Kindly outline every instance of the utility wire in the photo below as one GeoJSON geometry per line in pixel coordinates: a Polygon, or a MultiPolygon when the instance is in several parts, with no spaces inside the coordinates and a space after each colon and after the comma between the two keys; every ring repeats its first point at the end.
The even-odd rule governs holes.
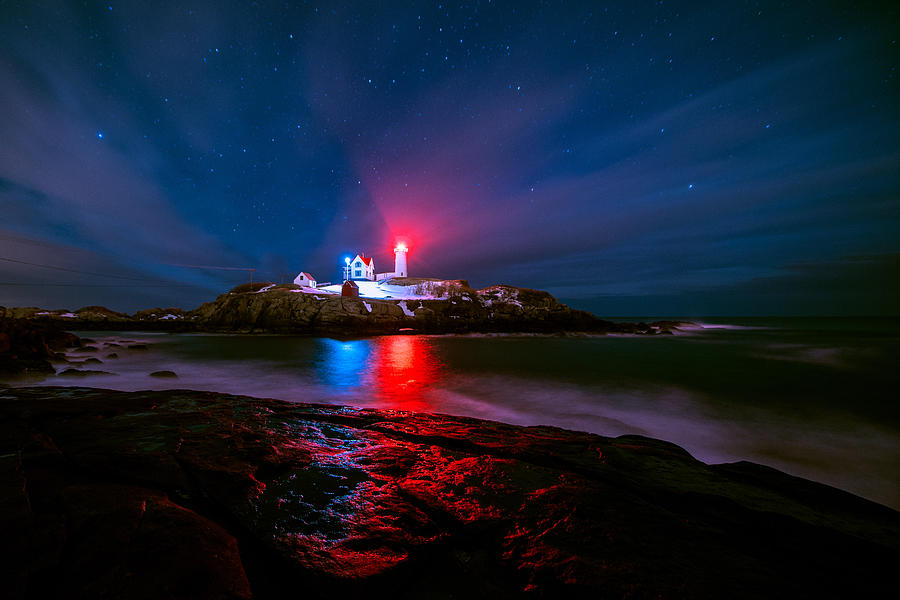
{"type": "MultiPolygon", "coordinates": [[[[98,276],[103,277],[142,282],[142,285],[102,284],[79,284],[0,282],[4,286],[44,286],[67,287],[202,287],[207,287],[199,284],[181,284],[157,283],[141,278],[93,272],[55,266],[8,258],[0,257],[0,261],[14,263],[72,273],[98,276]]],[[[253,268],[172,264],[166,266],[172,266],[186,268],[238,271],[248,271],[252,273],[257,270],[253,268]]]]}
{"type": "Polygon", "coordinates": [[[185,268],[205,269],[226,270],[251,271],[255,271],[255,268],[239,267],[208,266],[204,265],[197,265],[175,264],[167,264],[164,266],[171,266],[185,268]]]}
{"type": "Polygon", "coordinates": [[[93,272],[84,271],[80,270],[47,265],[1,257],[0,260],[8,262],[21,264],[56,270],[81,274],[85,274],[111,278],[139,281],[146,281],[143,278],[131,277],[93,272]]]}
{"type": "Polygon", "coordinates": [[[138,284],[87,284],[73,283],[69,284],[65,283],[32,283],[10,282],[0,282],[0,286],[22,286],[45,287],[49,286],[56,287],[101,287],[124,288],[166,287],[192,287],[203,288],[207,286],[196,284],[168,284],[160,283],[138,284]]]}

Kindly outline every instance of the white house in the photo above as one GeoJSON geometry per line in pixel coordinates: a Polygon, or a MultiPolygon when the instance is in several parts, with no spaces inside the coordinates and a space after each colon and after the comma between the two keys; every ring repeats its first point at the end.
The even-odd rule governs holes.
{"type": "Polygon", "coordinates": [[[375,280],[374,261],[372,257],[366,257],[362,254],[358,254],[349,264],[349,268],[350,274],[349,279],[361,279],[373,281],[375,280]]]}
{"type": "Polygon", "coordinates": [[[299,285],[305,287],[316,288],[317,283],[313,276],[306,272],[301,272],[294,280],[294,284],[299,285]]]}
{"type": "Polygon", "coordinates": [[[395,256],[395,269],[393,272],[381,273],[378,274],[376,279],[379,281],[395,277],[408,277],[407,258],[408,249],[405,244],[401,243],[394,248],[395,256]]]}

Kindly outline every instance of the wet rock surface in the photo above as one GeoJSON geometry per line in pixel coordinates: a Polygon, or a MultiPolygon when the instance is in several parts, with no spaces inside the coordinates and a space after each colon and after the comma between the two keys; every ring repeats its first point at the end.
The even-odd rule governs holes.
{"type": "Polygon", "coordinates": [[[178,376],[174,371],[168,370],[161,370],[159,371],[155,371],[148,374],[152,377],[161,378],[177,378],[178,376]]]}
{"type": "Polygon", "coordinates": [[[82,377],[98,375],[107,375],[112,376],[114,373],[101,370],[91,370],[85,369],[67,368],[56,374],[59,377],[82,377]]]}
{"type": "Polygon", "coordinates": [[[120,392],[82,388],[20,388],[0,390],[0,517],[4,534],[1,559],[6,597],[214,598],[353,597],[436,598],[662,598],[885,597],[896,591],[893,571],[900,558],[900,514],[847,493],[750,463],[706,466],[673,444],[636,436],[609,438],[546,427],[525,428],[467,418],[301,404],[192,391],[120,392]]]}

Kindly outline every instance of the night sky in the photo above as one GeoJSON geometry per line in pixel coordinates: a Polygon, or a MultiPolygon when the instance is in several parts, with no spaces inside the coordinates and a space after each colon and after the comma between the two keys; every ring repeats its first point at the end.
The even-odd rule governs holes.
{"type": "Polygon", "coordinates": [[[92,303],[126,311],[172,305],[191,308],[246,280],[252,267],[255,280],[290,281],[301,270],[337,282],[344,256],[363,251],[375,257],[377,271],[392,270],[394,242],[408,242],[411,274],[545,289],[572,305],[604,315],[897,314],[900,306],[900,119],[898,14],[882,6],[847,2],[318,2],[0,2],[0,305],[74,309],[92,303]]]}

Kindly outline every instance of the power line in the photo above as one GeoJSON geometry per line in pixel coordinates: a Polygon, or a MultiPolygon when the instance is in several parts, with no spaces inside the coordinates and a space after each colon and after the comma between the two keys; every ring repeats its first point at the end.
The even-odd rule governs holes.
{"type": "MultiPolygon", "coordinates": [[[[101,284],[37,283],[5,282],[0,282],[1,286],[36,286],[73,287],[195,287],[202,288],[207,286],[196,284],[183,284],[155,282],[143,278],[123,276],[119,275],[93,272],[37,263],[15,259],[0,257],[0,261],[14,263],[66,272],[141,282],[141,285],[101,284]]],[[[223,270],[234,271],[249,271],[252,284],[253,274],[257,269],[253,268],[194,265],[171,264],[165,266],[172,266],[186,268],[223,270]]]]}
{"type": "Polygon", "coordinates": [[[196,265],[176,264],[172,264],[166,263],[165,266],[171,266],[185,268],[205,269],[224,270],[252,271],[256,270],[255,268],[237,267],[210,266],[204,265],[196,265]]]}
{"type": "Polygon", "coordinates": [[[207,286],[196,284],[174,284],[158,283],[136,284],[85,284],[73,283],[69,284],[65,283],[32,283],[10,282],[0,282],[0,286],[21,286],[44,287],[52,286],[53,287],[101,287],[124,288],[166,287],[193,287],[202,288],[207,286]]]}
{"type": "Polygon", "coordinates": [[[0,235],[0,240],[9,241],[18,244],[23,244],[37,246],[59,250],[64,246],[61,244],[44,242],[25,238],[6,236],[0,235]]]}
{"type": "Polygon", "coordinates": [[[216,266],[196,265],[172,264],[168,264],[168,266],[174,266],[184,268],[206,269],[221,270],[229,270],[248,271],[250,276],[250,283],[252,286],[253,280],[253,273],[258,269],[254,268],[228,267],[216,266]]]}
{"type": "Polygon", "coordinates": [[[111,278],[138,281],[146,281],[143,278],[131,277],[93,272],[41,264],[25,261],[1,257],[0,260],[8,262],[22,264],[55,270],[75,273],[92,275],[111,278]]]}

